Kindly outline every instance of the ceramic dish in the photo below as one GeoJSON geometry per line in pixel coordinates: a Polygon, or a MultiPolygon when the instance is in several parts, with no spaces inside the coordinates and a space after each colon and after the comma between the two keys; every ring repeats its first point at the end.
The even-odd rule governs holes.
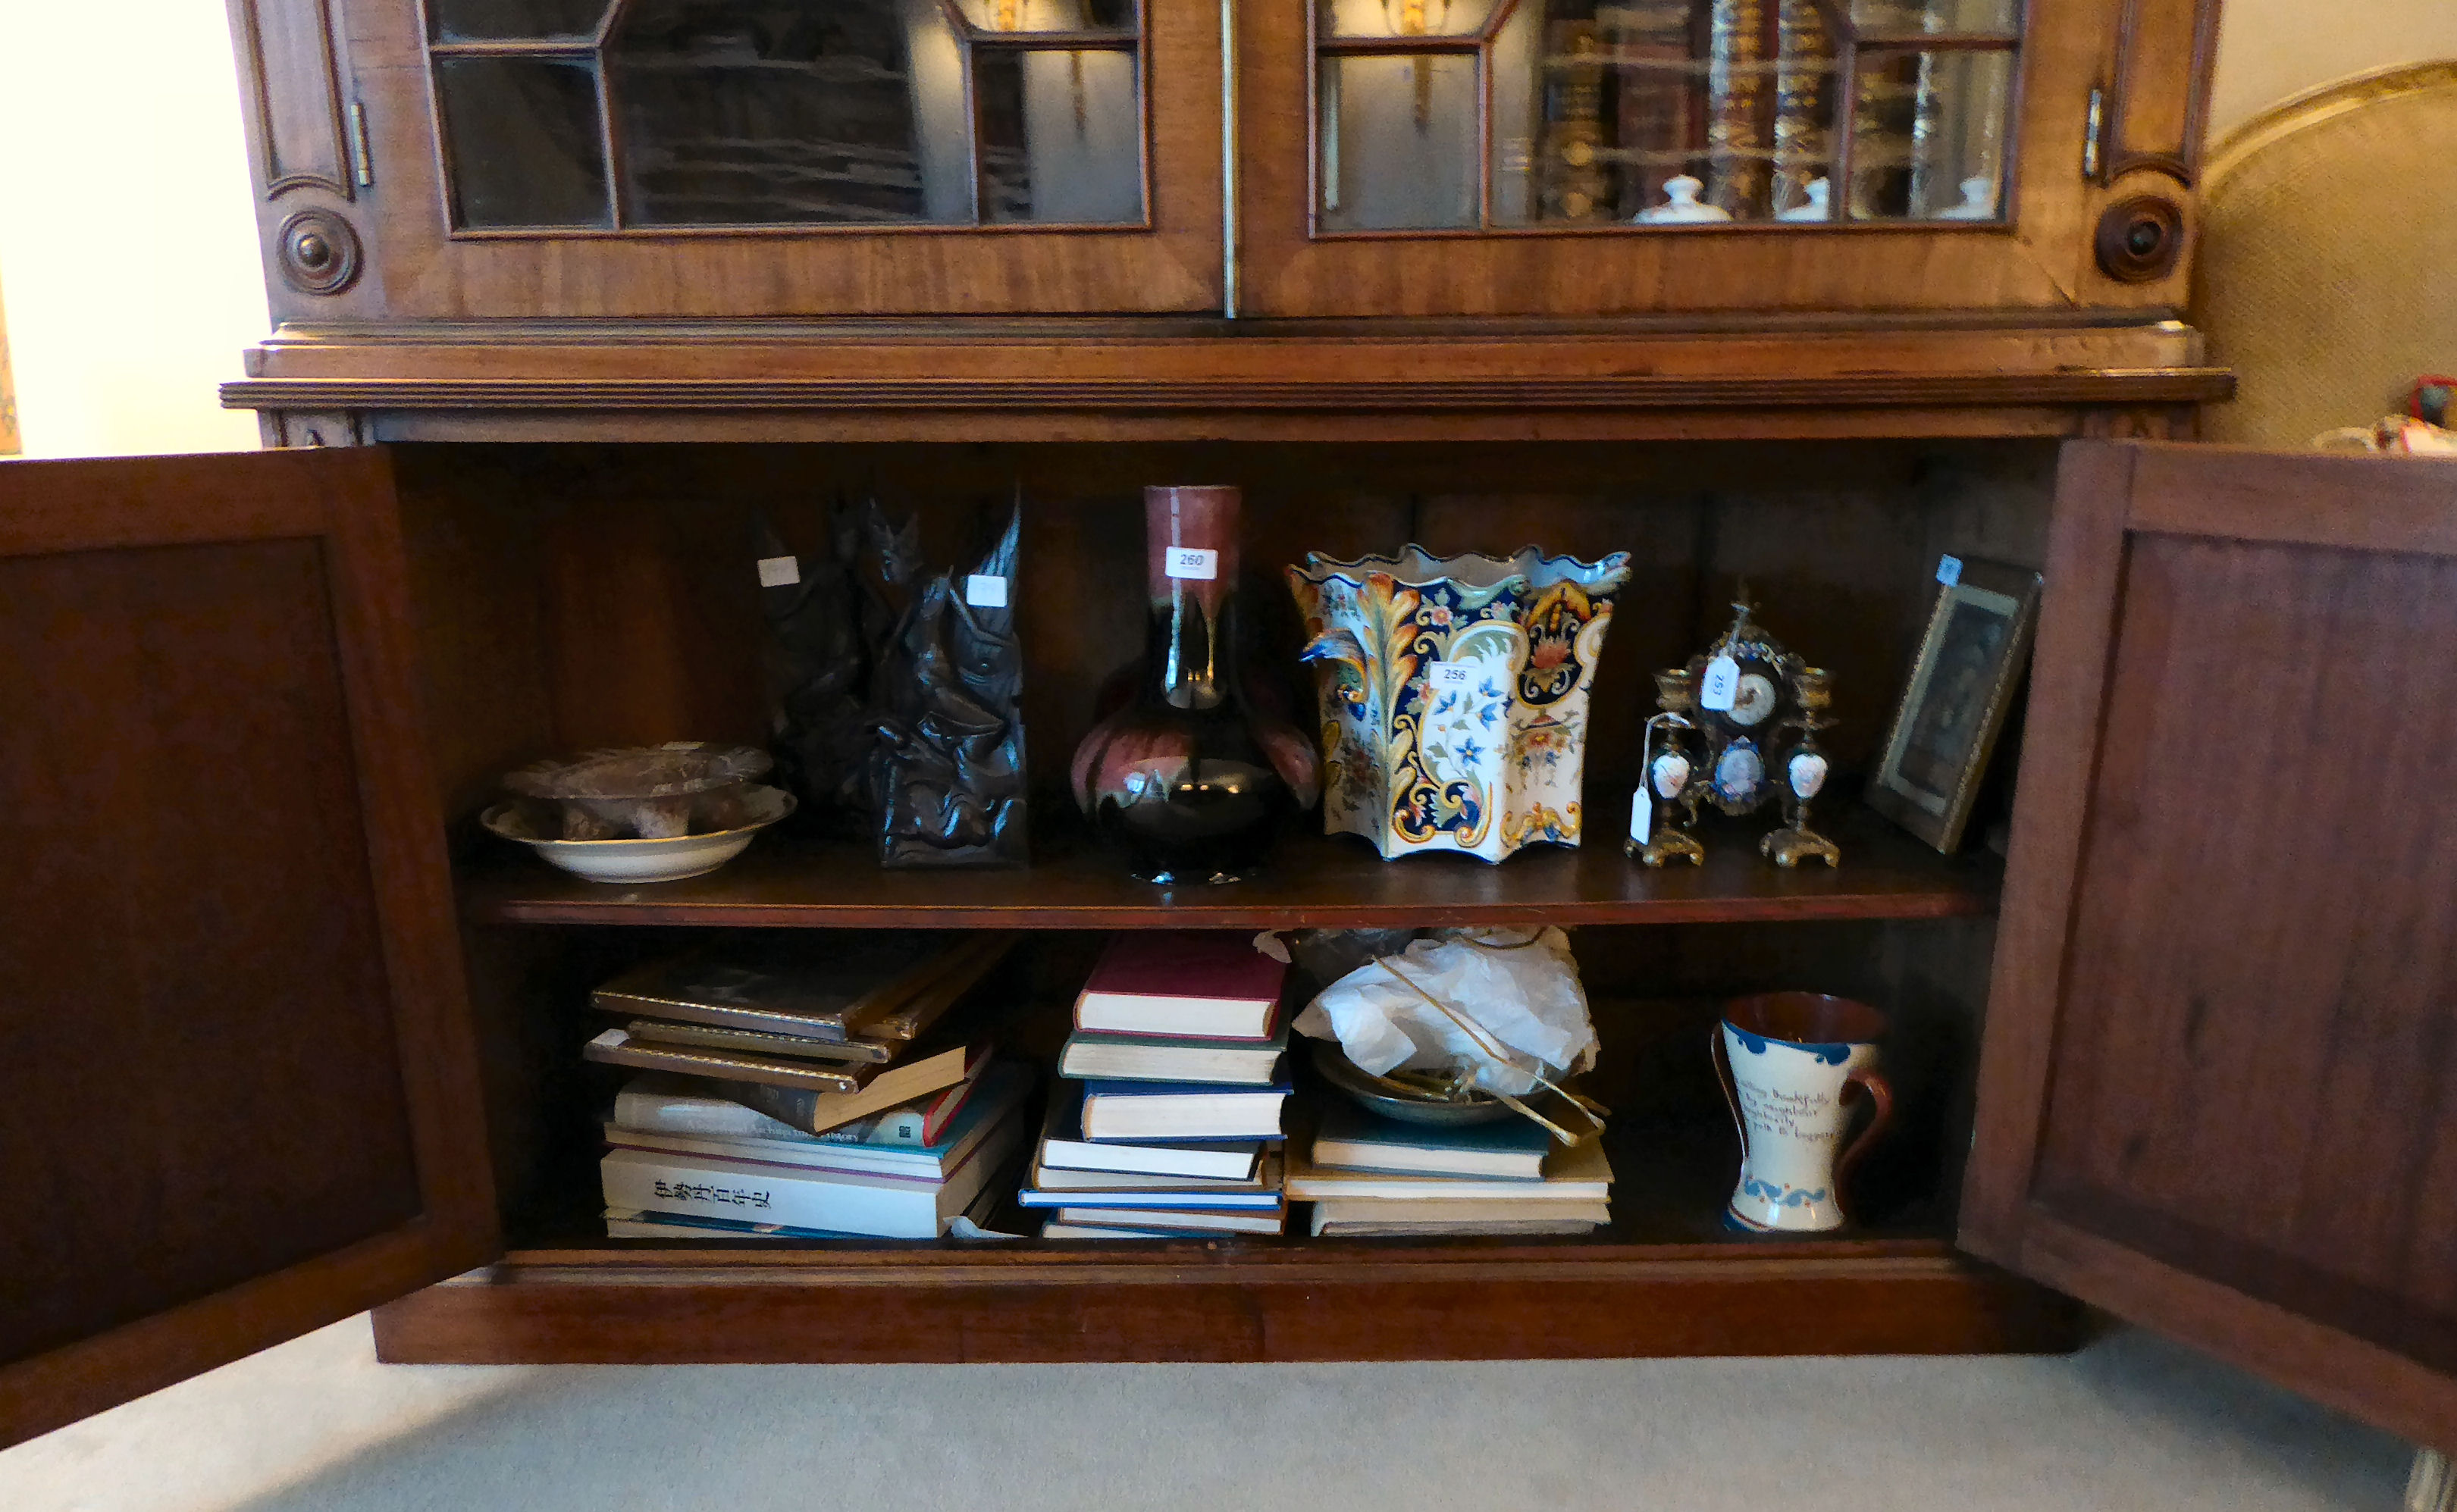
{"type": "Polygon", "coordinates": [[[1363,1071],[1349,1060],[1334,1042],[1310,1039],[1312,1065],[1336,1090],[1374,1114],[1403,1122],[1438,1127],[1465,1127],[1494,1122],[1515,1115],[1510,1108],[1494,1097],[1477,1092],[1456,1101],[1405,1093],[1390,1081],[1363,1071]]]}
{"type": "MultiPolygon", "coordinates": [[[[506,775],[505,786],[517,794],[557,806],[561,829],[550,837],[568,841],[689,838],[694,830],[710,834],[742,828],[751,821],[747,797],[752,780],[765,774],[774,763],[769,753],[754,747],[698,742],[673,742],[655,746],[602,749],[573,759],[541,762],[506,775]]],[[[526,810],[534,822],[541,810],[526,810]]]]}
{"type": "Polygon", "coordinates": [[[750,787],[742,794],[742,807],[750,821],[732,828],[707,833],[657,839],[567,840],[542,835],[531,815],[518,803],[500,804],[486,810],[481,821],[494,834],[525,844],[551,865],[594,882],[629,884],[672,881],[712,872],[745,849],[760,829],[793,813],[795,801],[790,793],[769,787],[750,787]]]}

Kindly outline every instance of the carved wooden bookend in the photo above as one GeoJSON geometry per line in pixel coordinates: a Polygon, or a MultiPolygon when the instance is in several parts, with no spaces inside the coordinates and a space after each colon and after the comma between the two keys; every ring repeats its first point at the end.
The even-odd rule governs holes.
{"type": "Polygon", "coordinates": [[[1027,861],[1023,730],[1020,711],[1022,657],[1010,590],[1020,549],[1021,502],[996,544],[968,573],[923,575],[914,521],[892,526],[875,500],[857,508],[839,506],[833,521],[833,557],[797,560],[763,526],[763,562],[793,563],[762,591],[773,641],[772,701],[780,773],[806,805],[807,828],[878,839],[882,866],[1013,866],[1027,861]]]}

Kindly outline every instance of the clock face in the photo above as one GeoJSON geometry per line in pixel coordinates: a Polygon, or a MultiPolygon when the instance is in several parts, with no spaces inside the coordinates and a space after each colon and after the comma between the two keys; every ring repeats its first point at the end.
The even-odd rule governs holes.
{"type": "Polygon", "coordinates": [[[1733,723],[1743,727],[1754,727],[1773,713],[1777,703],[1777,692],[1774,683],[1763,673],[1752,671],[1741,675],[1728,716],[1733,723]]]}

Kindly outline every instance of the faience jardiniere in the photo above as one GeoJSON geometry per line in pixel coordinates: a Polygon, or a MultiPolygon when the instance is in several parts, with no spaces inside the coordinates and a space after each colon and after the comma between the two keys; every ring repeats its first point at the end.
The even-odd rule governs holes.
{"type": "Polygon", "coordinates": [[[1437,558],[1414,544],[1398,555],[1338,562],[1313,553],[1288,576],[1311,638],[1302,655],[1317,666],[1326,832],[1363,834],[1388,858],[1428,851],[1459,851],[1497,862],[1531,843],[1579,844],[1584,743],[1595,669],[1615,600],[1630,575],[1626,552],[1591,562],[1543,555],[1532,546],[1507,559],[1477,555],[1437,558]]]}

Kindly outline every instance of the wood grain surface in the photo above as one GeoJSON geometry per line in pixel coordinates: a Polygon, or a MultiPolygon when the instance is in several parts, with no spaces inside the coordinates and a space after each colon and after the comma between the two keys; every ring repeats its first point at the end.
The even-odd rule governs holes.
{"type": "Polygon", "coordinates": [[[0,476],[0,764],[11,865],[0,878],[0,1101],[9,1109],[0,1159],[22,1217],[0,1230],[10,1305],[0,1308],[0,1442],[19,1440],[370,1305],[493,1254],[495,1229],[440,828],[408,669],[403,577],[386,458],[361,452],[10,464],[0,476]]]}
{"type": "Polygon", "coordinates": [[[2447,648],[2457,630],[2457,468],[2443,462],[2090,445],[2069,451],[2030,722],[2034,749],[2010,872],[1963,1236],[1970,1247],[2426,1442],[2457,1445],[2457,833],[2442,790],[2439,755],[2457,742],[2457,691],[2447,648]]]}

